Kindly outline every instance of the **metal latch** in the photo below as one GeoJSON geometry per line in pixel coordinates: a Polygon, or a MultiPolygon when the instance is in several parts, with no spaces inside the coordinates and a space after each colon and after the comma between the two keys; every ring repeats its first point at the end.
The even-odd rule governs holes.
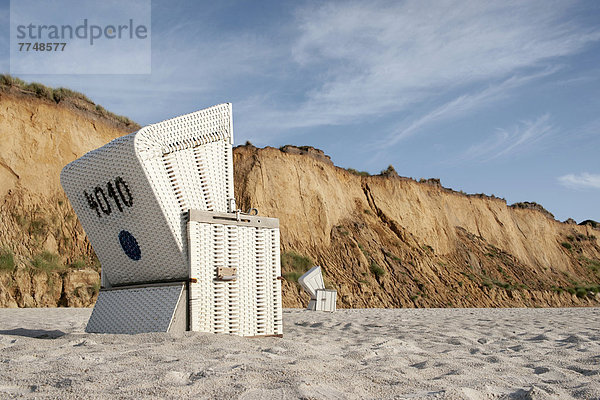
{"type": "Polygon", "coordinates": [[[217,279],[225,281],[234,280],[237,278],[237,268],[235,267],[217,267],[217,279]]]}

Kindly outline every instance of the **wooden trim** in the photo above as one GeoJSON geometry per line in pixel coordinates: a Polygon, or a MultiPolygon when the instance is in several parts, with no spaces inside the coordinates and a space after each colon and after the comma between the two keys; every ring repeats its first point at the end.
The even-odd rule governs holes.
{"type": "Polygon", "coordinates": [[[270,228],[279,228],[279,219],[274,218],[237,213],[232,213],[210,212],[192,209],[189,212],[189,221],[213,224],[231,225],[270,228]]]}

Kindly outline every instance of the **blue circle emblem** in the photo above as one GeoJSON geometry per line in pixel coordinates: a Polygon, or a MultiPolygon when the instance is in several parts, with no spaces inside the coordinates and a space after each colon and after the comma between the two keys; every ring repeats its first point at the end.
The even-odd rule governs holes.
{"type": "Polygon", "coordinates": [[[119,234],[119,240],[123,250],[128,257],[136,261],[141,259],[141,250],[135,237],[129,232],[123,229],[119,234]]]}

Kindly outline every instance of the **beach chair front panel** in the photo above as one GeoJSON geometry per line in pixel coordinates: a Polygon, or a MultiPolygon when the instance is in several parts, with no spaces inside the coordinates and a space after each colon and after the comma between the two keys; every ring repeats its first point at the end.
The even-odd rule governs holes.
{"type": "Polygon", "coordinates": [[[241,216],[241,221],[237,221],[234,214],[219,214],[194,211],[190,213],[188,229],[190,244],[190,320],[191,330],[209,332],[234,334],[244,336],[278,335],[282,333],[281,282],[279,278],[281,273],[279,245],[280,241],[278,223],[274,218],[241,216]],[[219,271],[227,271],[228,275],[219,275],[219,271]]]}

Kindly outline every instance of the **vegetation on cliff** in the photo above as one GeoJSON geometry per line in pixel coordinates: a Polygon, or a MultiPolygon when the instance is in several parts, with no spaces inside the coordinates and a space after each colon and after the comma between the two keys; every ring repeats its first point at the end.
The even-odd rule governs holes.
{"type": "Polygon", "coordinates": [[[140,129],[139,125],[128,118],[124,116],[110,112],[100,105],[95,103],[84,94],[64,87],[54,88],[49,87],[37,82],[32,82],[28,83],[16,77],[11,76],[7,74],[0,74],[0,90],[7,92],[20,92],[26,95],[32,96],[67,106],[94,113],[110,121],[114,121],[125,126],[133,131],[140,129]]]}

